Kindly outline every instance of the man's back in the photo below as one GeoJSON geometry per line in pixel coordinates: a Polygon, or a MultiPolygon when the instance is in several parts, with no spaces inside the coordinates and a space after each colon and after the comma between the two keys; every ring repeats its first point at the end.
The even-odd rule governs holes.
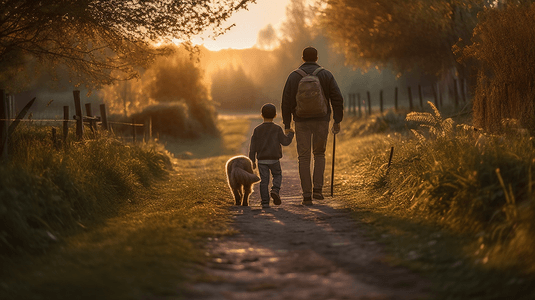
{"type": "MultiPolygon", "coordinates": [[[[343,98],[339,88],[334,77],[330,71],[324,69],[317,74],[325,97],[329,102],[327,115],[323,117],[312,118],[312,120],[321,120],[329,121],[333,112],[334,121],[337,123],[341,121],[343,117],[343,98]]],[[[294,121],[302,121],[311,120],[310,118],[300,118],[295,115],[297,88],[302,76],[296,72],[292,72],[288,77],[283,93],[282,104],[282,117],[286,129],[290,127],[292,116],[294,121]]],[[[313,73],[319,66],[316,62],[304,62],[299,68],[309,74],[313,73]]]]}

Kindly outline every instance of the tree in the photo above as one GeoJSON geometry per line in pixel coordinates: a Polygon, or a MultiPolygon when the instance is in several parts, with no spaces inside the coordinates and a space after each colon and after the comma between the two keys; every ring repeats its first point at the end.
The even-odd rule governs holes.
{"type": "Polygon", "coordinates": [[[477,13],[490,3],[486,0],[378,0],[374,1],[362,0],[329,0],[326,5],[320,7],[320,23],[325,26],[329,37],[334,43],[345,55],[347,62],[354,66],[366,69],[373,67],[390,67],[399,72],[405,72],[417,68],[431,74],[440,75],[454,68],[462,74],[464,70],[457,62],[451,47],[460,39],[468,41],[472,31],[477,22],[477,13]]]}
{"type": "Polygon", "coordinates": [[[503,119],[517,119],[520,126],[529,129],[532,135],[535,131],[535,8],[535,4],[527,5],[535,1],[509,1],[507,7],[503,9],[488,9],[479,15],[479,23],[474,31],[471,45],[458,50],[463,52],[462,60],[470,59],[476,61],[478,72],[478,80],[473,103],[474,125],[489,131],[500,131],[504,129],[503,119]]]}
{"type": "Polygon", "coordinates": [[[4,72],[18,68],[25,56],[35,57],[43,64],[57,65],[65,64],[72,70],[73,80],[78,83],[85,82],[94,85],[108,84],[118,79],[129,79],[138,76],[137,66],[147,66],[156,56],[168,53],[160,48],[153,47],[154,43],[170,41],[174,39],[185,41],[205,30],[211,30],[215,36],[223,32],[228,28],[221,28],[222,22],[229,18],[232,13],[240,9],[246,9],[248,5],[256,0],[205,0],[191,1],[169,0],[66,0],[44,1],[16,0],[0,0],[0,67],[4,72]]]}
{"type": "Polygon", "coordinates": [[[246,74],[241,66],[235,68],[234,66],[230,66],[226,69],[220,69],[212,74],[212,81],[211,90],[213,101],[219,103],[219,107],[224,110],[235,111],[253,111],[258,110],[262,96],[260,90],[246,74]]]}

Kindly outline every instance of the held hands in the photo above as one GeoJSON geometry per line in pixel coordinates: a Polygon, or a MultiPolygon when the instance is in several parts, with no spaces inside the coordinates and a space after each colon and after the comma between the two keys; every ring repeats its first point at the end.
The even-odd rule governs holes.
{"type": "Polygon", "coordinates": [[[331,130],[333,134],[338,134],[340,131],[340,123],[334,123],[332,127],[332,130],[331,130]]]}
{"type": "Polygon", "coordinates": [[[292,128],[289,128],[284,130],[284,134],[287,135],[292,132],[292,133],[295,132],[292,128]]]}
{"type": "Polygon", "coordinates": [[[256,169],[256,162],[253,162],[252,164],[253,170],[256,169]]]}

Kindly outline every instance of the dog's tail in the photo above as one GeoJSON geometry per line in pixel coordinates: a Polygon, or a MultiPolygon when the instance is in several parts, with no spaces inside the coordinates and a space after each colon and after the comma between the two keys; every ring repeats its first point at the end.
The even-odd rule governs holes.
{"type": "Polygon", "coordinates": [[[256,175],[248,172],[240,168],[234,168],[231,172],[231,178],[233,178],[237,181],[235,182],[249,183],[251,184],[260,181],[260,178],[256,175]]]}

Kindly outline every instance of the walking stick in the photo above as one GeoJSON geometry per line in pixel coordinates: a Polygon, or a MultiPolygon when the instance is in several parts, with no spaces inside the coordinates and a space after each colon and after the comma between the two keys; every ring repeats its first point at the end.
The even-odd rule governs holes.
{"type": "Polygon", "coordinates": [[[333,195],[334,183],[334,179],[335,161],[335,156],[336,138],[336,134],[333,134],[333,142],[332,159],[332,164],[331,181],[331,198],[333,195]]]}

